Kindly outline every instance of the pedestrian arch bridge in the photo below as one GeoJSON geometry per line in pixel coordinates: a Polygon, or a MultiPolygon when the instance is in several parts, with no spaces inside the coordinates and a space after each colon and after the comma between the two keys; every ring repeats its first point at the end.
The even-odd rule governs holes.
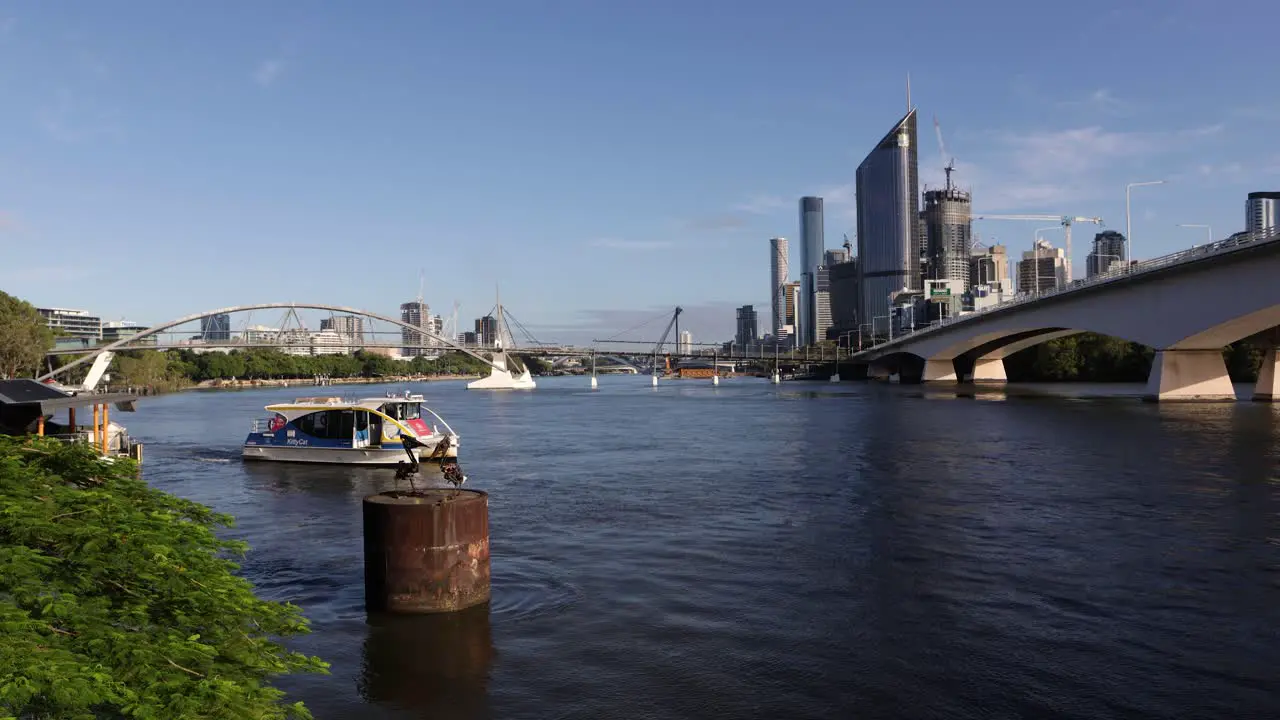
{"type": "MultiPolygon", "coordinates": [[[[868,364],[873,376],[896,372],[925,382],[954,381],[971,375],[973,382],[1005,382],[1004,357],[1046,341],[1088,331],[1140,343],[1156,350],[1145,393],[1150,400],[1234,400],[1236,396],[1223,357],[1224,348],[1235,341],[1271,333],[1266,339],[1274,341],[1280,322],[1280,234],[1273,230],[1165,256],[1108,277],[1094,278],[1059,291],[1001,305],[925,328],[853,355],[851,360],[868,364]]],[[[1275,342],[1270,343],[1253,397],[1268,401],[1280,397],[1275,342]]]]}

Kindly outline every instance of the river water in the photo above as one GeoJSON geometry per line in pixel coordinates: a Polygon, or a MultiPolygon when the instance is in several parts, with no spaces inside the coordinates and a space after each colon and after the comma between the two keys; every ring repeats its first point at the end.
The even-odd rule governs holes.
{"type": "Polygon", "coordinates": [[[311,388],[187,393],[144,399],[135,415],[112,415],[146,444],[145,478],[153,485],[237,516],[234,534],[253,544],[243,570],[266,597],[297,602],[312,620],[314,632],[291,644],[332,662],[332,675],[287,678],[281,684],[322,718],[1069,718],[1280,717],[1280,409],[1267,405],[1153,405],[1124,397],[1133,387],[957,392],[877,384],[770,383],[756,379],[670,381],[654,390],[644,377],[607,376],[593,393],[582,378],[541,378],[536,392],[467,392],[461,383],[332,388],[333,394],[375,395],[412,386],[460,433],[468,486],[489,491],[493,585],[491,606],[455,616],[367,620],[363,606],[360,498],[392,485],[392,471],[240,462],[239,446],[264,405],[316,392],[311,388]]]}

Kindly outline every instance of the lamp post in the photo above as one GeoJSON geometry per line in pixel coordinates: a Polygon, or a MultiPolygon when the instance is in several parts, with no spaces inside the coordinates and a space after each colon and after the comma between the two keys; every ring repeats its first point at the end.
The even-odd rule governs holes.
{"type": "Polygon", "coordinates": [[[1155,180],[1153,181],[1134,182],[1126,184],[1126,271],[1132,267],[1132,248],[1130,198],[1132,188],[1137,187],[1165,184],[1166,180],[1155,180]]]}
{"type": "Polygon", "coordinates": [[[1208,244],[1212,244],[1214,240],[1213,232],[1210,225],[1206,224],[1179,224],[1178,227],[1187,228],[1200,228],[1206,230],[1208,237],[1208,244]]]}

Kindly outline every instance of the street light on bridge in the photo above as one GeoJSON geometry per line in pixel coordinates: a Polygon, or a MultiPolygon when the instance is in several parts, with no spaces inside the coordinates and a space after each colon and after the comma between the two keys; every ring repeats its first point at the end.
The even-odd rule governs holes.
{"type": "Polygon", "coordinates": [[[1210,225],[1206,224],[1179,224],[1178,227],[1187,228],[1199,228],[1207,230],[1208,239],[1208,243],[1212,244],[1214,240],[1213,232],[1210,225]]]}
{"type": "Polygon", "coordinates": [[[1156,180],[1152,181],[1147,181],[1128,183],[1126,186],[1126,272],[1132,267],[1132,247],[1133,243],[1131,235],[1131,222],[1130,201],[1131,189],[1135,187],[1158,185],[1165,184],[1166,180],[1156,180]]]}

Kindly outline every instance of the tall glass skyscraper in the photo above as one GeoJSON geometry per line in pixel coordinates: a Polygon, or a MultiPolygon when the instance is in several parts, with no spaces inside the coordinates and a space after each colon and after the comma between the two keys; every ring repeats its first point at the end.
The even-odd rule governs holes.
{"type": "Polygon", "coordinates": [[[919,291],[922,286],[920,263],[922,240],[919,205],[917,153],[917,117],[915,109],[911,109],[874,148],[858,167],[856,175],[857,235],[861,296],[858,308],[858,322],[873,323],[878,332],[887,331],[891,294],[902,290],[919,291]]]}
{"type": "Polygon", "coordinates": [[[787,323],[785,308],[786,299],[784,287],[789,280],[789,248],[787,239],[778,237],[770,239],[771,293],[771,332],[775,341],[780,337],[784,327],[787,323]]]}
{"type": "Polygon", "coordinates": [[[1280,216],[1280,192],[1252,192],[1248,194],[1246,210],[1246,231],[1257,232],[1276,227],[1280,216]]]}
{"type": "Polygon", "coordinates": [[[798,314],[799,333],[799,345],[813,345],[819,339],[816,334],[817,323],[817,278],[818,268],[823,265],[825,248],[824,237],[823,200],[819,197],[801,197],[799,205],[799,225],[801,248],[801,262],[799,278],[801,285],[801,302],[798,314]]]}

